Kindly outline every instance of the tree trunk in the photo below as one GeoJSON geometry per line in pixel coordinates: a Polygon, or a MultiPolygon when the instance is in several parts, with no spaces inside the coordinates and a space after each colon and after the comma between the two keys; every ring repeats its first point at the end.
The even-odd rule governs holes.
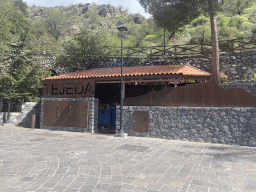
{"type": "Polygon", "coordinates": [[[212,48],[212,73],[211,80],[215,81],[219,84],[220,83],[219,66],[219,47],[218,42],[217,25],[217,18],[216,13],[213,8],[211,12],[210,13],[211,30],[212,48]]]}

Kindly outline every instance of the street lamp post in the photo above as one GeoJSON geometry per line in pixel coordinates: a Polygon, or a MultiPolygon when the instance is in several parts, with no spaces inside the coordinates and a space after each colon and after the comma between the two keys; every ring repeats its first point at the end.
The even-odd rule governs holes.
{"type": "Polygon", "coordinates": [[[117,27],[117,28],[119,31],[119,36],[121,36],[121,93],[120,104],[121,102],[120,109],[120,125],[119,136],[124,137],[124,133],[125,135],[123,128],[123,124],[122,120],[123,114],[123,94],[124,96],[123,91],[123,40],[125,36],[128,29],[125,26],[123,22],[122,24],[117,27]]]}
{"type": "MultiPolygon", "coordinates": [[[[8,111],[6,124],[10,124],[10,111],[11,99],[11,95],[12,81],[10,84],[9,94],[8,103],[8,111]]],[[[11,76],[12,78],[13,68],[13,63],[14,57],[14,53],[17,47],[17,46],[14,41],[11,45],[11,47],[15,48],[12,53],[12,57],[11,72],[11,76]]]]}

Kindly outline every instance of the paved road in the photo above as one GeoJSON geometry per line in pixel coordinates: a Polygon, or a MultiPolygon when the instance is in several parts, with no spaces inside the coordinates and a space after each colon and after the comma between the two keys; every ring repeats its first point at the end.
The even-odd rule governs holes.
{"type": "Polygon", "coordinates": [[[60,191],[71,192],[75,191],[88,192],[113,192],[117,191],[124,192],[128,191],[141,192],[153,192],[158,191],[162,192],[195,191],[209,192],[218,191],[256,191],[256,167],[255,148],[214,144],[197,143],[181,141],[174,141],[158,139],[129,137],[127,138],[121,138],[105,135],[85,133],[64,132],[25,128],[11,125],[0,126],[0,191],[35,191],[39,192],[50,191],[60,191]]]}

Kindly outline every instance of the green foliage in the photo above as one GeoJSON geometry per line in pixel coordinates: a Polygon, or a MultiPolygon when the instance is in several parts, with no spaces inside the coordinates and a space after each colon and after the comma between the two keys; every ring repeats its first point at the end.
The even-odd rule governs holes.
{"type": "Polygon", "coordinates": [[[231,13],[233,15],[242,15],[247,8],[253,5],[254,2],[255,4],[255,0],[226,0],[224,6],[224,7],[228,13],[231,13]]]}
{"type": "Polygon", "coordinates": [[[209,22],[203,25],[199,25],[191,30],[191,35],[190,44],[198,44],[211,45],[211,30],[209,22]]]}
{"type": "Polygon", "coordinates": [[[146,37],[145,35],[144,41],[152,41],[154,42],[159,39],[158,38],[156,35],[147,35],[146,37]]]}
{"type": "Polygon", "coordinates": [[[185,25],[189,24],[192,21],[196,18],[200,16],[201,11],[200,8],[201,4],[199,0],[196,4],[192,1],[186,0],[182,0],[178,2],[173,3],[173,0],[169,1],[161,0],[163,1],[153,0],[139,0],[139,2],[146,11],[153,15],[154,20],[157,26],[166,29],[171,33],[176,32],[185,25]]]}
{"type": "Polygon", "coordinates": [[[192,27],[197,27],[199,25],[204,25],[205,23],[209,23],[209,18],[205,17],[207,16],[202,15],[200,16],[191,22],[190,25],[194,26],[192,27]]]}
{"type": "Polygon", "coordinates": [[[47,29],[48,32],[54,37],[57,42],[62,34],[63,26],[62,16],[60,12],[55,10],[51,10],[53,11],[48,11],[48,15],[47,13],[45,20],[45,25],[47,29]]]}
{"type": "Polygon", "coordinates": [[[4,0],[0,0],[0,24],[1,22],[0,29],[0,55],[3,55],[10,51],[10,47],[9,45],[14,41],[20,42],[21,49],[23,47],[25,42],[26,42],[27,34],[29,30],[29,23],[27,19],[25,17],[27,14],[26,9],[27,7],[25,3],[20,0],[8,1],[4,0]]]}
{"type": "Polygon", "coordinates": [[[80,33],[73,36],[70,40],[65,43],[63,47],[64,49],[63,53],[58,55],[56,59],[56,66],[62,67],[68,69],[83,67],[85,67],[88,69],[93,68],[94,65],[98,62],[98,58],[102,56],[104,56],[105,51],[103,47],[105,42],[99,35],[95,34],[94,34],[87,29],[83,28],[80,33]]]}
{"type": "Polygon", "coordinates": [[[11,98],[26,102],[36,102],[40,101],[40,97],[42,93],[43,89],[43,86],[42,79],[50,76],[50,73],[42,68],[39,62],[38,63],[34,63],[26,58],[22,56],[19,56],[19,57],[15,59],[13,67],[13,74],[11,77],[10,72],[11,69],[4,74],[0,76],[0,97],[6,99],[8,99],[9,95],[9,90],[11,83],[12,85],[12,93],[11,98]]]}
{"type": "Polygon", "coordinates": [[[60,52],[61,50],[61,42],[56,42],[54,37],[51,34],[45,33],[44,34],[39,37],[41,38],[37,38],[37,36],[31,36],[31,39],[29,43],[26,48],[30,51],[26,54],[33,55],[38,55],[43,54],[43,51],[46,51],[47,54],[55,54],[60,52]]]}
{"type": "Polygon", "coordinates": [[[99,25],[101,18],[100,20],[100,16],[95,12],[97,11],[91,10],[87,11],[84,15],[83,13],[83,17],[87,19],[89,23],[89,24],[98,25],[99,25]]]}
{"type": "Polygon", "coordinates": [[[232,83],[234,82],[229,80],[227,75],[223,73],[220,73],[220,83],[223,84],[227,84],[232,83]]]}

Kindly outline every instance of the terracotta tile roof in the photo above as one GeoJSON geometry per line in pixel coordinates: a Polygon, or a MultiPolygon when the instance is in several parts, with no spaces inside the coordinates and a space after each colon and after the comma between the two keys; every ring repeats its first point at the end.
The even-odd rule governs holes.
{"type": "MultiPolygon", "coordinates": [[[[210,76],[210,73],[204,71],[188,65],[162,65],[160,66],[150,66],[128,67],[123,67],[123,76],[136,76],[153,75],[157,75],[176,74],[186,75],[197,76],[210,76]]],[[[96,68],[88,70],[79,71],[61,75],[58,76],[48,77],[42,80],[50,80],[65,79],[69,79],[90,78],[110,77],[114,77],[121,76],[121,69],[120,67],[117,67],[113,68],[96,68]]]]}

